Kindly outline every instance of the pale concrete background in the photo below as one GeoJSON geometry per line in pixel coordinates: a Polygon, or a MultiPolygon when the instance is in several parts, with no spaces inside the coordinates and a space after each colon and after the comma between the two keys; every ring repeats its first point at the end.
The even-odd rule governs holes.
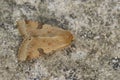
{"type": "Polygon", "coordinates": [[[120,78],[120,0],[0,0],[0,80],[119,80],[120,78]],[[75,37],[75,41],[68,47],[60,51],[58,51],[51,55],[47,55],[44,57],[40,57],[39,59],[28,62],[24,62],[22,63],[18,62],[16,57],[19,46],[21,41],[22,41],[22,37],[20,35],[16,26],[16,21],[20,19],[28,19],[46,23],[53,25],[55,25],[67,30],[71,31],[75,37]]]}

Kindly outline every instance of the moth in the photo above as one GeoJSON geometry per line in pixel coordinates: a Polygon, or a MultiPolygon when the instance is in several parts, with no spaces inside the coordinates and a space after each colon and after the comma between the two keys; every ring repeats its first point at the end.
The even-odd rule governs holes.
{"type": "Polygon", "coordinates": [[[71,32],[70,31],[59,28],[58,27],[47,24],[43,24],[36,21],[28,20],[20,20],[18,21],[17,22],[17,26],[20,33],[23,38],[23,41],[22,41],[18,51],[18,55],[17,56],[19,61],[23,61],[28,60],[39,58],[42,54],[49,54],[50,52],[62,49],[69,45],[73,40],[73,36],[71,32]]]}

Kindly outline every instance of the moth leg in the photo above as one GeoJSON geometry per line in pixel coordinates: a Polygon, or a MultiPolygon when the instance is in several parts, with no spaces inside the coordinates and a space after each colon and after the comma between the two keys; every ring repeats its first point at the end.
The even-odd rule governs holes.
{"type": "Polygon", "coordinates": [[[18,60],[21,61],[25,61],[27,57],[28,53],[28,47],[32,39],[33,38],[25,38],[21,44],[19,49],[18,53],[17,57],[18,55],[18,60]]]}
{"type": "Polygon", "coordinates": [[[26,24],[24,20],[20,20],[16,22],[18,23],[17,24],[19,32],[20,32],[23,37],[27,36],[28,32],[27,34],[26,24]]]}

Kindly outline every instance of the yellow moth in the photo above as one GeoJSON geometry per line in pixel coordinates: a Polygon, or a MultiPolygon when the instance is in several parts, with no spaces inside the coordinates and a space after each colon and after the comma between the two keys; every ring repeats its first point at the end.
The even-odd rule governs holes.
{"type": "Polygon", "coordinates": [[[21,20],[17,21],[17,24],[19,31],[23,38],[23,40],[19,48],[18,55],[18,60],[22,61],[29,60],[37,58],[42,54],[44,53],[45,54],[49,54],[50,52],[65,48],[67,46],[72,42],[73,38],[73,36],[69,31],[65,30],[64,30],[55,26],[52,26],[48,24],[44,24],[29,20],[21,20]]]}

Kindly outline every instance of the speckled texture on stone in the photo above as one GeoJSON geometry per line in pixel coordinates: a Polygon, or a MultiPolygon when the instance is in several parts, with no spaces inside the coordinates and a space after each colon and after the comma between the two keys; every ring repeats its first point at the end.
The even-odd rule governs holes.
{"type": "Polygon", "coordinates": [[[0,0],[0,80],[119,80],[120,78],[120,0],[0,0]],[[16,21],[20,19],[28,19],[46,23],[53,25],[55,25],[67,30],[71,31],[74,35],[75,36],[75,40],[69,47],[64,49],[60,51],[58,51],[51,55],[47,55],[36,60],[23,62],[22,63],[17,61],[17,57],[16,57],[19,46],[21,41],[22,41],[22,37],[20,35],[16,26],[16,21]]]}

